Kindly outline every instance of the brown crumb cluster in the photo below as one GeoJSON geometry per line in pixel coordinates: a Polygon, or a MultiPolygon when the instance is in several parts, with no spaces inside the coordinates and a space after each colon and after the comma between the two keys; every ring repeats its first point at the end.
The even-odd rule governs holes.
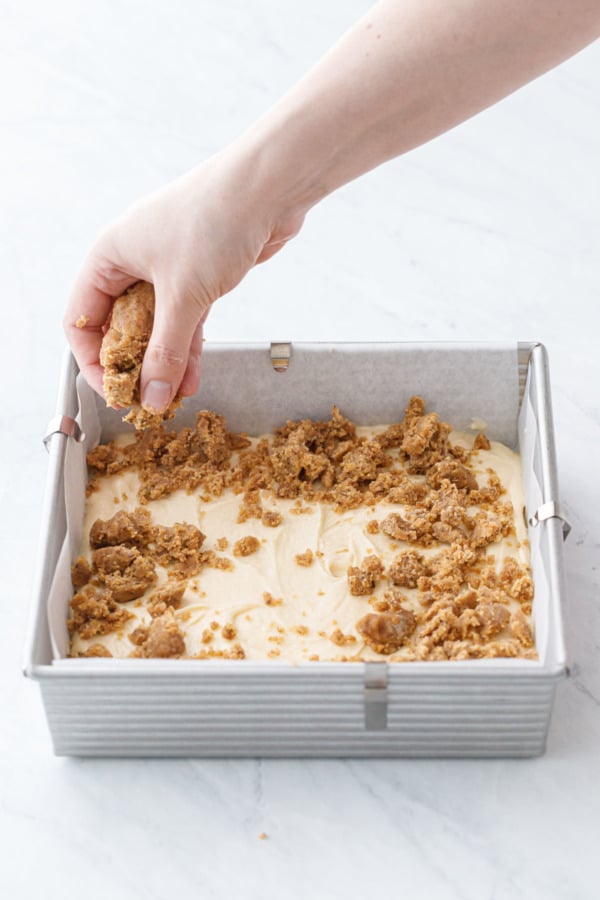
{"type": "Polygon", "coordinates": [[[295,555],[295,560],[296,564],[303,567],[307,567],[311,566],[314,560],[314,555],[312,550],[309,548],[303,552],[295,555]]]}
{"type": "Polygon", "coordinates": [[[355,596],[367,595],[373,592],[384,571],[384,567],[379,557],[373,555],[365,557],[359,567],[350,567],[348,571],[348,581],[350,593],[355,596]]]}
{"type": "Polygon", "coordinates": [[[344,634],[340,628],[336,628],[331,634],[329,638],[332,642],[338,646],[344,646],[348,644],[355,644],[357,639],[354,635],[350,634],[344,634]]]}
{"type": "MultiPolygon", "coordinates": [[[[240,559],[257,554],[265,540],[250,533],[236,540],[231,535],[207,536],[192,524],[178,523],[170,527],[154,524],[145,504],[181,489],[198,493],[202,504],[230,489],[239,497],[238,523],[255,521],[257,534],[260,528],[277,529],[283,524],[282,512],[267,507],[274,499],[291,500],[285,515],[311,515],[319,502],[342,514],[362,506],[368,508],[370,517],[363,529],[387,561],[371,550],[346,572],[347,590],[362,608],[352,630],[338,628],[318,634],[338,647],[351,646],[353,655],[336,659],[360,658],[361,647],[392,659],[439,660],[507,656],[536,657],[530,622],[533,588],[530,572],[510,556],[498,567],[493,556],[494,544],[504,538],[515,538],[514,512],[497,475],[491,469],[481,485],[472,467],[471,455],[491,448],[486,435],[478,434],[471,451],[449,443],[451,427],[434,413],[427,413],[422,398],[412,397],[402,420],[366,439],[335,405],[329,421],[289,421],[272,436],[253,443],[245,435],[228,432],[223,417],[211,411],[200,411],[195,426],[173,433],[158,423],[135,435],[133,443],[100,445],[87,456],[92,478],[88,491],[95,490],[94,479],[135,468],[140,480],[137,509],[94,522],[90,532],[91,558],[79,557],[71,568],[74,589],[68,630],[86,639],[113,633],[121,634],[132,617],[131,603],[143,603],[151,619],[130,634],[135,656],[188,656],[181,627],[185,611],[180,609],[188,582],[206,568],[233,569],[233,560],[205,547],[207,543],[240,559]],[[157,586],[157,566],[166,571],[167,581],[157,586]]],[[[245,658],[235,625],[213,623],[202,631],[202,648],[194,658],[245,658]]],[[[321,551],[308,549],[293,556],[298,567],[311,567],[321,551]]],[[[285,639],[280,633],[269,636],[269,657],[276,658],[285,639]]],[[[266,591],[261,596],[266,606],[282,606],[283,600],[266,591]]],[[[101,644],[91,644],[85,655],[104,655],[101,644]]],[[[119,313],[113,325],[123,335],[127,330],[119,313]]],[[[135,349],[129,341],[123,344],[113,335],[116,347],[135,349]]],[[[307,626],[293,626],[295,634],[308,634],[307,626]]],[[[191,589],[205,596],[195,582],[191,589]]]]}
{"type": "Polygon", "coordinates": [[[169,582],[151,593],[147,602],[147,607],[149,612],[152,617],[157,617],[162,615],[166,612],[168,608],[175,609],[179,608],[186,588],[186,581],[181,581],[169,582]]]}
{"type": "Polygon", "coordinates": [[[260,549],[260,541],[254,536],[248,535],[235,542],[233,550],[233,555],[241,557],[246,557],[255,553],[260,549]]]}
{"type": "MultiPolygon", "coordinates": [[[[71,635],[77,633],[84,639],[112,633],[122,633],[125,624],[134,617],[129,607],[122,606],[143,596],[157,582],[156,565],[167,568],[169,580],[150,594],[145,606],[153,620],[142,642],[140,629],[136,629],[134,642],[143,647],[136,655],[160,655],[177,656],[185,652],[185,646],[173,638],[169,643],[169,653],[164,652],[164,640],[159,647],[159,637],[169,622],[168,634],[174,635],[173,610],[179,607],[187,585],[187,579],[207,565],[218,565],[222,560],[213,552],[200,550],[206,537],[192,525],[179,523],[169,528],[153,525],[149,510],[139,507],[131,513],[121,510],[108,520],[97,519],[90,528],[91,564],[83,557],[78,557],[71,570],[72,581],[76,592],[71,601],[71,615],[67,624],[71,635]],[[158,647],[162,652],[153,652],[158,647]]],[[[224,559],[227,568],[231,565],[230,560],[224,559]]]]}
{"type": "MultiPolygon", "coordinates": [[[[103,339],[100,352],[100,361],[104,369],[103,386],[107,404],[114,407],[133,407],[124,418],[140,429],[157,424],[164,418],[171,418],[181,401],[176,397],[165,414],[152,412],[141,407],[139,379],[145,352],[148,346],[153,326],[155,298],[153,286],[146,282],[137,282],[115,301],[112,309],[110,325],[103,339]]],[[[77,320],[76,326],[80,328],[87,326],[87,317],[83,316],[77,320]]]]}
{"type": "Polygon", "coordinates": [[[146,509],[138,508],[131,513],[121,510],[108,520],[99,519],[94,522],[90,530],[90,546],[95,549],[103,547],[120,545],[133,546],[147,546],[152,534],[151,515],[146,509]]]}
{"type": "Polygon", "coordinates": [[[192,657],[199,660],[212,659],[235,659],[240,660],[246,658],[245,651],[239,642],[234,642],[229,648],[221,649],[215,649],[211,647],[204,648],[192,657]]]}
{"type": "Polygon", "coordinates": [[[418,586],[419,578],[426,576],[430,570],[422,555],[414,551],[409,550],[401,553],[397,556],[389,570],[389,577],[394,585],[402,586],[408,588],[415,588],[418,586]]]}
{"type": "Polygon", "coordinates": [[[95,551],[92,558],[97,581],[110,590],[114,599],[119,602],[124,602],[135,599],[143,595],[156,579],[155,567],[153,561],[143,556],[137,548],[124,546],[103,547],[95,551]]]}
{"type": "Polygon", "coordinates": [[[263,511],[261,519],[263,525],[274,528],[278,527],[281,523],[283,518],[281,514],[278,511],[268,510],[264,512],[263,511]]]}
{"type": "Polygon", "coordinates": [[[81,658],[99,657],[112,658],[111,652],[102,644],[97,643],[88,646],[85,650],[76,655],[81,658]]]}
{"type": "Polygon", "coordinates": [[[234,640],[237,636],[237,630],[233,624],[229,623],[222,627],[223,628],[221,633],[224,639],[229,640],[234,640]]]}
{"type": "Polygon", "coordinates": [[[133,655],[146,657],[170,658],[183,656],[186,650],[184,637],[171,609],[163,614],[153,619],[149,627],[137,627],[129,636],[131,641],[137,648],[133,655]]]}
{"type": "Polygon", "coordinates": [[[197,574],[205,563],[205,559],[200,551],[205,539],[205,535],[193,525],[186,523],[177,523],[171,527],[156,526],[153,533],[152,554],[157,563],[166,568],[173,577],[179,579],[185,579],[197,574]]]}
{"type": "Polygon", "coordinates": [[[415,614],[410,609],[400,609],[393,612],[386,612],[378,614],[370,613],[364,616],[357,624],[357,630],[366,642],[375,652],[388,655],[398,650],[413,633],[417,624],[415,614]]]}
{"type": "Polygon", "coordinates": [[[100,635],[104,635],[121,630],[127,621],[134,617],[129,611],[120,606],[112,597],[109,591],[89,584],[75,594],[71,601],[71,615],[67,622],[70,633],[78,632],[83,638],[87,639],[100,635]]]}

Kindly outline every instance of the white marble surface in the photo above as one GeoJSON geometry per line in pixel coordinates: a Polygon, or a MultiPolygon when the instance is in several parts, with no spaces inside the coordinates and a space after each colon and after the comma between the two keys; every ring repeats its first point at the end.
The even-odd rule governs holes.
{"type": "Polygon", "coordinates": [[[10,900],[96,898],[345,898],[380,895],[457,900],[575,900],[599,897],[597,859],[600,834],[600,598],[600,403],[600,45],[593,48],[464,126],[349,186],[311,213],[301,236],[273,261],[256,271],[214,310],[207,329],[208,339],[538,339],[549,346],[562,495],[575,526],[566,548],[569,591],[568,638],[574,675],[559,688],[546,757],[528,761],[136,761],[66,760],[53,758],[37,688],[20,673],[46,459],[39,439],[53,410],[63,338],[60,313],[77,266],[99,227],[139,194],[153,188],[217,149],[282,93],[368,5],[367,1],[279,3],[275,0],[56,2],[0,0],[0,262],[2,293],[1,523],[2,623],[0,634],[0,895],[10,900]]]}

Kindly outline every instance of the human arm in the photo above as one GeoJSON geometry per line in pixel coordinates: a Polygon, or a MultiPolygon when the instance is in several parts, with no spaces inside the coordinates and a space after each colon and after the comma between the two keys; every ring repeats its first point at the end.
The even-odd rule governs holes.
{"type": "Polygon", "coordinates": [[[65,329],[81,367],[92,386],[101,391],[100,341],[114,298],[137,279],[153,281],[157,297],[154,329],[142,371],[142,397],[148,404],[147,385],[151,380],[165,384],[160,401],[150,399],[149,406],[164,407],[181,384],[181,393],[190,394],[198,387],[202,323],[213,301],[233,288],[253,265],[267,259],[297,233],[309,209],[341,185],[449,129],[567,58],[600,34],[600,0],[386,0],[382,0],[354,26],[290,92],[226,149],[132,208],[104,231],[83,265],[65,317],[65,329]],[[81,315],[90,320],[84,329],[74,326],[81,315]]]}

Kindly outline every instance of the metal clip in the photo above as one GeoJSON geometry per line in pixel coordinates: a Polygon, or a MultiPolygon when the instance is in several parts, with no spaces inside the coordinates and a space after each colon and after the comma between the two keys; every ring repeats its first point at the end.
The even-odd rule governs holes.
{"type": "Polygon", "coordinates": [[[364,696],[365,730],[383,730],[387,729],[388,679],[388,667],[386,662],[365,662],[364,696]]]}
{"type": "Polygon", "coordinates": [[[275,372],[282,373],[287,371],[291,357],[291,342],[272,342],[270,346],[270,356],[272,365],[275,372]]]}
{"type": "Polygon", "coordinates": [[[43,439],[43,443],[48,453],[51,439],[53,435],[59,433],[73,438],[76,442],[81,443],[85,439],[85,435],[76,421],[72,418],[68,416],[63,416],[57,415],[49,422],[46,435],[43,439]]]}
{"type": "Polygon", "coordinates": [[[558,505],[555,501],[548,501],[540,506],[532,516],[530,516],[528,522],[531,527],[536,527],[542,522],[552,518],[557,518],[562,522],[563,540],[566,540],[571,530],[571,525],[567,518],[560,513],[558,505]]]}

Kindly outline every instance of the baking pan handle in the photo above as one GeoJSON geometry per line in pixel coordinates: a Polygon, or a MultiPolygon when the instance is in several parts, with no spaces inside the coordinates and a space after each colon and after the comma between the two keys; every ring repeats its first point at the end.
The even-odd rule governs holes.
{"type": "Polygon", "coordinates": [[[572,527],[570,522],[561,512],[556,501],[550,501],[541,505],[532,516],[528,519],[530,527],[536,527],[542,522],[552,518],[559,519],[562,525],[563,540],[567,539],[572,527]]]}
{"type": "Polygon", "coordinates": [[[58,415],[52,418],[47,426],[46,433],[43,439],[43,444],[49,453],[50,443],[54,434],[62,434],[68,437],[71,437],[79,443],[85,441],[85,434],[81,429],[76,420],[69,416],[65,415],[58,415]]]}

